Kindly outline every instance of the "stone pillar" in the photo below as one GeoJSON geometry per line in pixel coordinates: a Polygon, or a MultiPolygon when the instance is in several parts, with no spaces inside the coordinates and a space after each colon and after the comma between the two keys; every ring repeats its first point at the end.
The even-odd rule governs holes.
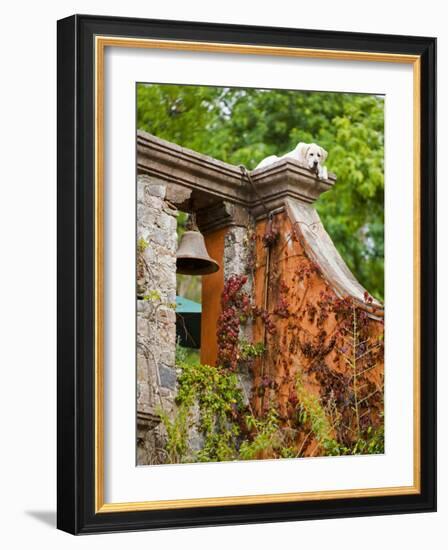
{"type": "MultiPolygon", "coordinates": [[[[253,249],[251,241],[249,224],[246,226],[239,226],[229,227],[224,239],[224,280],[226,281],[233,275],[246,275],[248,279],[244,287],[244,291],[251,297],[253,293],[253,275],[251,267],[253,249]]],[[[242,328],[242,336],[250,339],[251,335],[250,324],[242,328]]]]}
{"type": "MultiPolygon", "coordinates": [[[[242,289],[251,297],[253,296],[253,288],[254,284],[252,266],[254,252],[251,239],[251,225],[250,221],[247,226],[238,226],[230,227],[226,233],[224,245],[224,279],[226,280],[233,275],[247,275],[247,281],[242,289]]],[[[246,401],[249,402],[253,386],[253,377],[251,372],[247,363],[238,365],[238,372],[240,381],[243,387],[246,401]]],[[[240,339],[252,342],[252,322],[249,321],[245,324],[240,326],[240,339]]]]}
{"type": "Polygon", "coordinates": [[[163,462],[164,436],[163,429],[160,423],[160,411],[170,414],[173,409],[176,387],[175,350],[176,338],[175,315],[176,277],[176,250],[177,244],[176,221],[177,211],[169,207],[165,200],[166,187],[162,183],[146,175],[140,175],[137,180],[137,433],[137,464],[151,464],[163,462]]]}
{"type": "MultiPolygon", "coordinates": [[[[202,305],[203,303],[201,342],[201,361],[206,364],[214,365],[217,357],[217,344],[216,337],[217,323],[221,310],[221,295],[225,282],[232,275],[248,275],[248,280],[244,289],[251,296],[253,282],[251,260],[251,251],[252,245],[250,237],[254,227],[254,222],[247,209],[230,203],[226,201],[221,201],[214,206],[197,212],[197,219],[199,228],[204,235],[207,249],[211,257],[219,263],[220,269],[217,273],[203,277],[202,282],[202,305]]],[[[241,334],[244,339],[251,340],[251,327],[248,325],[242,328],[241,334]]]]}
{"type": "MultiPolygon", "coordinates": [[[[243,289],[249,296],[253,296],[253,253],[255,252],[251,235],[254,230],[254,221],[246,209],[231,204],[224,201],[212,208],[198,213],[198,221],[201,230],[206,233],[205,237],[209,254],[220,263],[221,271],[203,278],[202,293],[203,312],[202,317],[203,326],[201,339],[202,343],[201,356],[202,363],[215,364],[217,353],[216,331],[218,318],[221,312],[221,295],[225,282],[233,275],[246,275],[248,279],[243,289]]],[[[239,368],[239,376],[245,390],[246,395],[250,396],[252,388],[252,377],[247,365],[239,368]]],[[[252,322],[240,327],[240,338],[252,342],[252,322]]]]}

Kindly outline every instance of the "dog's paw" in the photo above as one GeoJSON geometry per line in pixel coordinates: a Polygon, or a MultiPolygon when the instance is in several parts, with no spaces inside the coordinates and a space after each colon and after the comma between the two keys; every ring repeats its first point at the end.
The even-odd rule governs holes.
{"type": "Polygon", "coordinates": [[[326,167],[322,167],[319,172],[319,178],[322,179],[328,179],[328,172],[326,167]]]}

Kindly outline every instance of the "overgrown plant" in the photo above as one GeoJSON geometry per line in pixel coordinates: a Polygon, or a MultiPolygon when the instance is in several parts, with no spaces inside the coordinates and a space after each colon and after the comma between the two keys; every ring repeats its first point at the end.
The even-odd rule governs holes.
{"type": "MultiPolygon", "coordinates": [[[[314,306],[310,306],[305,314],[318,326],[323,327],[323,323],[330,315],[334,315],[337,322],[336,328],[328,335],[322,327],[316,346],[309,338],[304,338],[299,344],[303,360],[303,367],[309,375],[314,375],[319,385],[322,409],[329,420],[334,438],[338,445],[337,454],[384,453],[383,403],[383,388],[382,381],[373,379],[368,375],[383,361],[384,345],[382,334],[375,336],[370,334],[368,312],[350,298],[336,299],[323,292],[319,306],[319,317],[314,312],[314,306]],[[333,360],[337,369],[328,367],[326,357],[333,351],[337,352],[333,360]]],[[[366,294],[366,305],[371,304],[372,298],[366,294]]]]}
{"type": "Polygon", "coordinates": [[[221,300],[222,312],[217,323],[218,359],[216,367],[187,362],[178,349],[177,360],[179,370],[176,418],[161,417],[168,436],[167,461],[215,461],[324,455],[367,454],[384,452],[382,369],[373,370],[383,362],[384,343],[381,330],[373,332],[368,311],[374,311],[371,297],[366,294],[364,304],[357,303],[351,298],[337,298],[326,285],[314,302],[307,301],[307,291],[312,277],[322,277],[320,270],[304,253],[296,274],[303,295],[292,294],[286,283],[273,268],[271,288],[273,299],[272,311],[264,310],[253,305],[245,289],[247,277],[234,275],[226,281],[221,300]],[[268,337],[265,342],[253,342],[241,337],[241,325],[259,318],[268,337]],[[251,366],[255,382],[250,399],[239,377],[241,365],[251,366]],[[276,370],[276,361],[285,361],[280,349],[287,349],[291,361],[282,379],[276,370]],[[195,431],[200,434],[202,444],[193,449],[190,435],[195,431]],[[286,406],[280,397],[286,391],[291,391],[286,406]],[[262,372],[259,367],[262,362],[268,363],[269,370],[262,372]],[[299,309],[293,307],[293,298],[299,302],[299,309]]]}
{"type": "Polygon", "coordinates": [[[239,356],[241,361],[246,361],[254,359],[263,355],[265,351],[265,346],[263,342],[252,343],[242,338],[239,342],[239,349],[240,353],[239,356]]]}
{"type": "MultiPolygon", "coordinates": [[[[243,407],[243,401],[235,373],[228,373],[211,366],[199,364],[180,363],[178,366],[180,370],[178,381],[178,393],[176,399],[178,409],[192,428],[194,423],[203,438],[203,444],[201,450],[196,452],[193,458],[198,461],[215,461],[230,460],[235,458],[235,451],[240,430],[235,420],[238,413],[243,407]],[[199,413],[194,420],[193,410],[196,405],[199,413]],[[183,411],[189,411],[188,415],[183,411]]],[[[183,429],[184,425],[179,423],[175,426],[179,429],[173,434],[168,433],[168,440],[174,442],[178,439],[182,440],[183,458],[192,452],[188,450],[188,434],[183,429]]]]}
{"type": "Polygon", "coordinates": [[[190,453],[189,451],[188,438],[192,424],[191,407],[185,404],[180,404],[175,414],[168,414],[161,406],[157,408],[157,412],[166,431],[166,442],[164,451],[166,456],[165,462],[175,464],[185,462],[190,453]]]}
{"type": "Polygon", "coordinates": [[[221,366],[235,371],[239,358],[239,334],[241,324],[246,322],[251,314],[251,304],[248,294],[242,289],[247,281],[247,276],[232,275],[225,283],[221,298],[221,305],[222,311],[219,317],[217,327],[218,354],[217,363],[221,366]]]}
{"type": "Polygon", "coordinates": [[[171,415],[161,412],[161,418],[167,434],[166,450],[167,462],[173,463],[190,462],[203,462],[237,460],[246,460],[262,458],[296,457],[297,453],[294,444],[296,430],[288,430],[283,427],[277,410],[273,406],[264,417],[257,418],[246,403],[244,393],[236,373],[225,369],[198,364],[178,363],[180,375],[178,380],[177,411],[171,415]],[[195,429],[203,439],[200,450],[192,450],[191,435],[195,429]]]}
{"type": "Polygon", "coordinates": [[[330,421],[328,416],[320,400],[316,395],[305,389],[300,371],[299,372],[296,378],[296,389],[298,401],[297,410],[297,418],[299,423],[306,433],[307,440],[311,434],[325,455],[337,455],[341,454],[341,449],[335,437],[334,427],[330,421]]]}
{"type": "Polygon", "coordinates": [[[275,454],[283,449],[284,440],[280,426],[280,421],[278,413],[276,409],[272,407],[263,419],[258,419],[251,415],[246,415],[245,420],[248,429],[252,430],[255,435],[252,439],[246,439],[240,444],[239,455],[241,459],[246,460],[269,457],[275,456],[275,454]]]}

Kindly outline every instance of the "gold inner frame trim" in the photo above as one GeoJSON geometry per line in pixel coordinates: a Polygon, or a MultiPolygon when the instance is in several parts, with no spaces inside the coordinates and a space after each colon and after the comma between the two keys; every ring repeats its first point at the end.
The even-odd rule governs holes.
{"type": "Polygon", "coordinates": [[[268,503],[292,502],[401,495],[420,494],[421,479],[420,372],[420,254],[421,225],[420,212],[420,157],[421,153],[420,134],[421,108],[420,95],[421,81],[421,56],[384,53],[280,47],[186,41],[128,38],[109,36],[96,36],[94,45],[95,63],[95,324],[95,471],[95,513],[121,512],[268,503]],[[409,486],[303,492],[152,501],[109,503],[104,502],[104,56],[106,47],[137,48],[251,55],[280,56],[335,60],[363,61],[413,64],[413,201],[414,205],[413,220],[414,253],[413,276],[414,317],[413,406],[413,485],[409,486]]]}

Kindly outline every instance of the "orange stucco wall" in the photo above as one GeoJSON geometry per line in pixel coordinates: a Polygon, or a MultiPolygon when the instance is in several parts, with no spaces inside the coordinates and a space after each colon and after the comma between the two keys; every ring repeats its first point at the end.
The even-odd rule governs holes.
{"type": "MultiPolygon", "coordinates": [[[[306,254],[297,229],[293,227],[286,213],[280,213],[275,218],[275,225],[279,234],[277,241],[268,252],[262,241],[266,223],[262,221],[257,224],[254,300],[258,306],[266,308],[276,328],[275,334],[266,333],[264,322],[259,318],[255,319],[253,327],[253,341],[265,343],[266,351],[264,358],[257,359],[254,369],[254,387],[259,388],[263,383],[263,379],[274,387],[264,392],[254,392],[251,405],[258,415],[264,415],[274,402],[283,419],[285,427],[293,426],[293,413],[297,397],[297,375],[302,379],[304,390],[320,399],[324,392],[323,379],[333,380],[336,385],[339,379],[350,377],[352,368],[339,348],[341,339],[331,348],[332,336],[338,333],[338,320],[333,312],[322,322],[319,318],[321,313],[325,314],[325,305],[322,296],[337,297],[306,254]],[[313,350],[307,354],[307,350],[330,349],[328,353],[312,356],[313,350]],[[269,264],[269,275],[266,279],[266,269],[269,264]],[[282,310],[282,302],[286,307],[286,311],[282,310]]],[[[379,391],[368,404],[378,397],[369,410],[370,419],[375,426],[381,422],[382,406],[381,398],[384,373],[384,365],[381,355],[380,360],[359,379],[359,401],[370,392],[379,391]]],[[[384,326],[381,320],[366,318],[366,329],[373,349],[382,338],[384,326]]],[[[319,455],[318,443],[313,437],[309,437],[302,452],[306,456],[319,455]]],[[[305,434],[298,430],[296,443],[299,448],[304,442],[305,434]]],[[[344,352],[349,356],[350,348],[344,352]]],[[[354,429],[352,424],[347,429],[354,429]]]]}
{"type": "Polygon", "coordinates": [[[205,235],[206,246],[210,256],[219,263],[220,267],[219,271],[210,275],[203,276],[202,281],[202,306],[201,329],[201,364],[215,365],[217,356],[217,342],[216,333],[217,321],[221,311],[221,295],[224,283],[224,271],[223,267],[224,249],[224,239],[228,228],[223,228],[209,234],[205,235]]]}

